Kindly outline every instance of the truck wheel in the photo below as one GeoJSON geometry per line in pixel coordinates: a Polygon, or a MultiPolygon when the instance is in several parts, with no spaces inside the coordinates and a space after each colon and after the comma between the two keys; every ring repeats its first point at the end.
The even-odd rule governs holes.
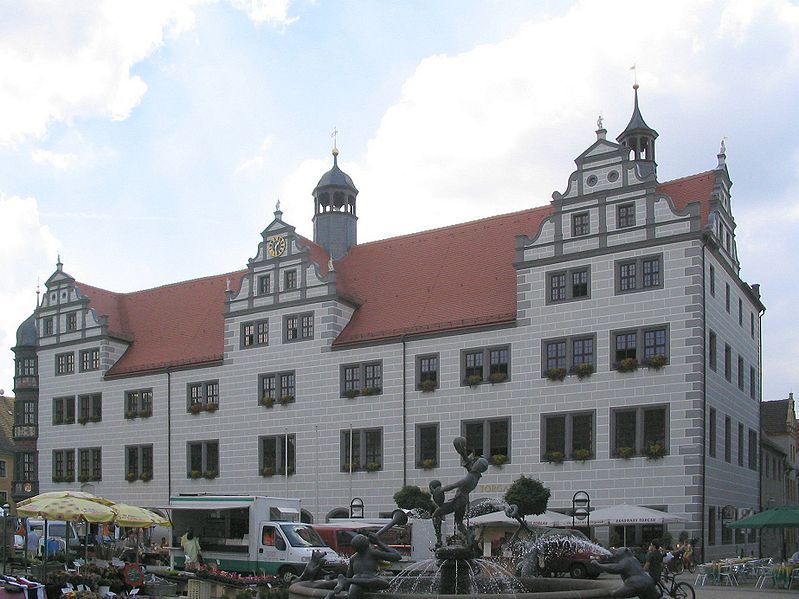
{"type": "Polygon", "coordinates": [[[280,579],[285,583],[289,583],[296,575],[296,574],[293,568],[287,566],[283,566],[278,569],[277,574],[280,579]]]}
{"type": "Polygon", "coordinates": [[[571,577],[575,579],[581,579],[587,577],[587,569],[585,565],[580,563],[575,563],[571,565],[569,572],[571,577]]]}

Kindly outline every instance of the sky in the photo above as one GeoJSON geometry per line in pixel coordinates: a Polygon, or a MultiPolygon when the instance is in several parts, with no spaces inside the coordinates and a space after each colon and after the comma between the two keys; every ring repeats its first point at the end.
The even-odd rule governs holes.
{"type": "Polygon", "coordinates": [[[0,387],[11,395],[16,327],[34,310],[37,284],[52,275],[59,252],[66,271],[80,281],[122,293],[245,268],[279,199],[285,220],[312,238],[313,187],[331,164],[332,130],[338,130],[339,164],[358,186],[359,241],[369,241],[547,204],[553,191],[564,191],[576,157],[593,142],[599,114],[613,139],[631,117],[633,75],[637,76],[642,113],[658,133],[658,178],[664,181],[715,168],[720,141],[725,138],[742,280],[760,284],[767,311],[763,321],[764,399],[783,398],[799,384],[799,330],[793,299],[799,276],[799,200],[795,191],[799,164],[799,4],[785,0],[596,1],[456,0],[386,2],[315,0],[21,1],[0,3],[0,387]]]}

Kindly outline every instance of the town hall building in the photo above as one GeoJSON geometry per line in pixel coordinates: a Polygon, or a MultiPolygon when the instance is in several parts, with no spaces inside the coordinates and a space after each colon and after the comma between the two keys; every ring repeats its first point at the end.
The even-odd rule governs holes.
{"type": "MultiPolygon", "coordinates": [[[[163,506],[174,494],[203,492],[301,497],[304,519],[317,522],[347,513],[354,496],[363,500],[367,517],[391,511],[394,492],[407,483],[424,487],[431,478],[452,482],[463,474],[451,441],[458,435],[492,463],[472,497],[499,497],[521,473],[540,479],[551,491],[550,508],[566,510],[576,490],[589,492],[593,508],[627,504],[657,508],[687,519],[669,531],[703,538],[706,559],[738,549],[757,552],[757,536],[734,537],[727,525],[742,510],[757,509],[762,304],[758,287],[740,280],[729,171],[723,146],[710,169],[672,181],[659,182],[655,150],[658,134],[641,116],[636,85],[632,120],[613,142],[600,122],[595,139],[575,160],[576,167],[548,205],[359,245],[357,203],[359,190],[338,165],[338,154],[313,190],[313,240],[302,237],[279,207],[260,235],[253,231],[254,254],[242,270],[130,293],[111,292],[73,279],[59,261],[34,312],[19,328],[16,342],[14,499],[77,486],[138,505],[163,506]]],[[[641,541],[661,531],[640,526],[596,531],[606,541],[624,532],[641,541]]]]}

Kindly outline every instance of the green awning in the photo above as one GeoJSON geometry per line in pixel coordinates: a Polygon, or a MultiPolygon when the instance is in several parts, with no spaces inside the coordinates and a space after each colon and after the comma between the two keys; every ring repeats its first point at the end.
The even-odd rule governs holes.
{"type": "Polygon", "coordinates": [[[799,528],[799,506],[779,506],[733,522],[727,525],[732,528],[757,529],[768,528],[799,528]]]}

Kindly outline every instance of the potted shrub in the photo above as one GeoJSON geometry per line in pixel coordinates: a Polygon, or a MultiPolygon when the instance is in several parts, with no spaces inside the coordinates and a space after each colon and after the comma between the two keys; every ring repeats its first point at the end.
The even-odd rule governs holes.
{"type": "Polygon", "coordinates": [[[631,459],[635,454],[635,449],[632,447],[625,446],[623,447],[618,447],[617,452],[619,457],[625,459],[631,459]]]}
{"type": "Polygon", "coordinates": [[[261,468],[260,472],[261,476],[266,477],[270,477],[274,475],[274,468],[270,466],[266,466],[261,468]]]}
{"type": "Polygon", "coordinates": [[[625,358],[616,364],[616,370],[620,372],[628,372],[635,371],[638,367],[638,363],[637,359],[633,358],[625,358]]]}
{"type": "Polygon", "coordinates": [[[129,482],[134,482],[138,477],[136,473],[132,472],[128,472],[126,476],[126,480],[129,482]]]}
{"type": "Polygon", "coordinates": [[[204,478],[209,480],[214,479],[218,476],[218,472],[215,470],[208,470],[203,473],[204,478]]]}
{"type": "Polygon", "coordinates": [[[592,451],[588,449],[576,449],[573,455],[574,459],[578,460],[583,462],[593,457],[592,451]]]}
{"type": "Polygon", "coordinates": [[[368,472],[375,472],[381,469],[381,464],[377,462],[368,462],[365,468],[368,472]]]}
{"type": "Polygon", "coordinates": [[[378,387],[367,387],[362,390],[361,394],[367,396],[375,395],[380,393],[381,389],[378,387]]]}
{"type": "Polygon", "coordinates": [[[359,395],[360,394],[360,390],[356,389],[347,389],[344,394],[348,399],[353,399],[359,395]]]}
{"type": "Polygon", "coordinates": [[[52,482],[55,483],[65,482],[64,481],[64,477],[62,476],[54,475],[52,478],[52,482]]]}
{"type": "Polygon", "coordinates": [[[420,464],[421,467],[426,470],[430,470],[436,467],[436,462],[433,458],[429,458],[421,461],[420,464]]]}
{"type": "Polygon", "coordinates": [[[81,474],[78,478],[79,482],[84,483],[92,481],[92,479],[91,475],[87,474],[81,474]]]}
{"type": "Polygon", "coordinates": [[[491,456],[491,463],[496,466],[501,467],[507,463],[508,459],[507,455],[501,454],[496,454],[491,456]]]}
{"type": "Polygon", "coordinates": [[[128,410],[126,413],[126,418],[129,419],[134,419],[138,416],[137,415],[136,411],[132,410],[128,410]]]}
{"type": "Polygon", "coordinates": [[[266,407],[267,408],[272,408],[274,405],[275,401],[273,397],[268,396],[264,396],[259,399],[259,404],[266,407]]]}
{"type": "Polygon", "coordinates": [[[280,398],[280,401],[281,405],[286,405],[293,402],[294,400],[294,396],[292,395],[285,395],[280,398]]]}
{"type": "Polygon", "coordinates": [[[434,391],[437,387],[436,381],[430,379],[426,379],[420,383],[420,387],[421,391],[426,392],[430,392],[434,391]]]}
{"type": "Polygon", "coordinates": [[[153,479],[152,478],[152,472],[148,471],[143,471],[140,477],[141,481],[148,482],[153,479]]]}
{"type": "Polygon", "coordinates": [[[666,452],[665,446],[659,443],[653,443],[648,445],[645,451],[647,458],[652,459],[659,459],[665,456],[666,452]]]}
{"type": "Polygon", "coordinates": [[[206,406],[206,411],[211,412],[216,412],[219,408],[219,404],[215,402],[211,402],[213,403],[208,403],[206,406]]]}
{"type": "Polygon", "coordinates": [[[204,410],[204,406],[200,403],[192,403],[190,406],[189,411],[193,414],[197,414],[204,410]]]}
{"type": "Polygon", "coordinates": [[[490,382],[493,384],[504,382],[507,378],[507,374],[499,372],[495,372],[497,373],[492,373],[489,378],[490,382]]]}
{"type": "Polygon", "coordinates": [[[94,423],[101,422],[101,416],[97,415],[94,415],[89,418],[90,423],[91,422],[94,423]]]}
{"type": "Polygon", "coordinates": [[[666,365],[667,361],[666,357],[663,355],[655,355],[646,359],[645,364],[649,369],[659,370],[666,365]]]}
{"type": "Polygon", "coordinates": [[[562,463],[565,457],[563,453],[559,451],[551,451],[545,453],[543,457],[545,461],[552,463],[558,464],[562,463]]]}
{"type": "Polygon", "coordinates": [[[573,373],[577,375],[578,379],[582,380],[587,377],[590,377],[592,373],[593,375],[594,369],[593,365],[586,363],[582,363],[573,367],[573,373]]]}
{"type": "Polygon", "coordinates": [[[84,425],[88,423],[89,421],[89,417],[79,417],[78,419],[78,423],[82,425],[84,425]]]}
{"type": "Polygon", "coordinates": [[[474,374],[467,377],[466,380],[467,385],[474,387],[480,384],[483,380],[482,376],[478,374],[474,374]]]}
{"type": "Polygon", "coordinates": [[[546,378],[552,381],[564,381],[566,374],[566,369],[559,367],[554,367],[546,370],[544,374],[546,378]]]}
{"type": "Polygon", "coordinates": [[[345,472],[349,472],[351,468],[352,472],[354,472],[358,471],[360,469],[360,465],[358,461],[354,460],[349,464],[344,464],[342,467],[342,471],[345,472]]]}
{"type": "Polygon", "coordinates": [[[110,591],[110,587],[111,583],[108,579],[100,578],[97,583],[98,588],[98,592],[101,597],[105,597],[110,591]]]}
{"type": "Polygon", "coordinates": [[[190,471],[189,476],[192,479],[198,479],[202,477],[202,472],[198,470],[194,470],[190,471]]]}

